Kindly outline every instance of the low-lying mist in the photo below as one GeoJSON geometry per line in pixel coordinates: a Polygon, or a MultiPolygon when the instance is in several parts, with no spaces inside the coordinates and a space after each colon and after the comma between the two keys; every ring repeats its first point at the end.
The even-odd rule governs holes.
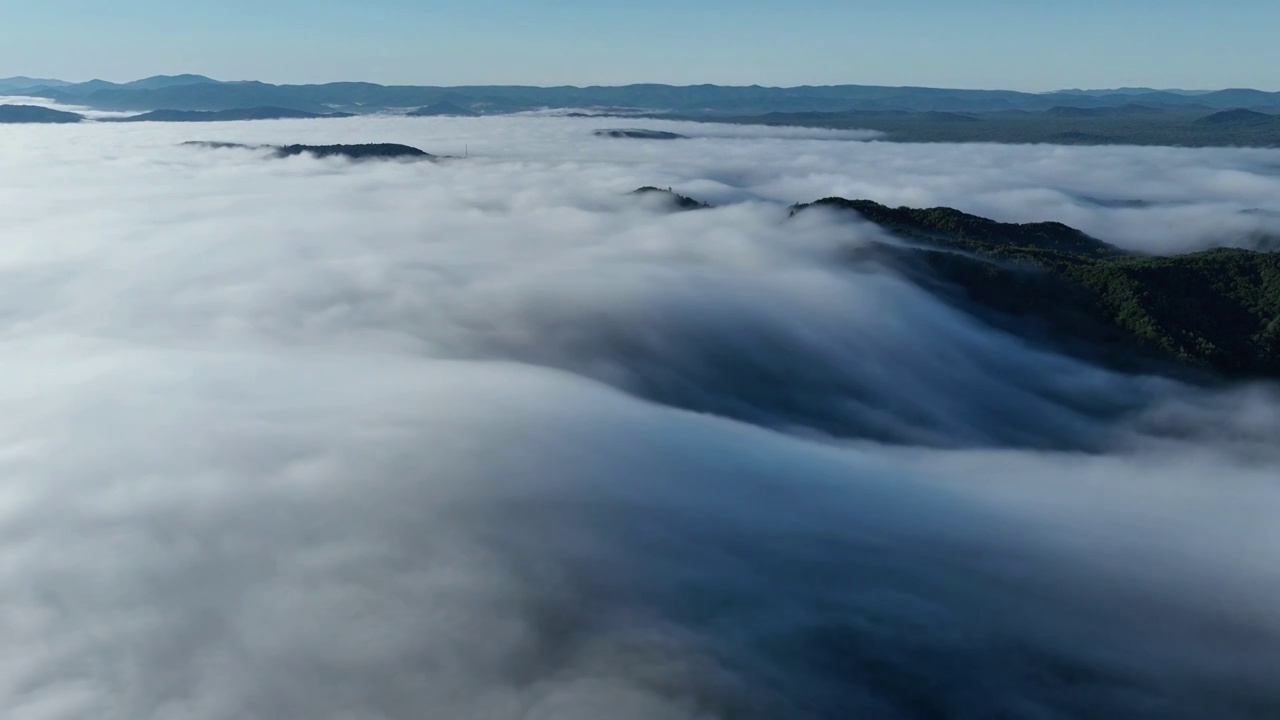
{"type": "Polygon", "coordinates": [[[0,380],[0,704],[17,720],[307,718],[1273,718],[1279,711],[1280,396],[1274,384],[1202,385],[1106,370],[985,325],[890,271],[844,262],[848,249],[884,237],[872,225],[821,212],[788,218],[787,204],[835,195],[917,206],[947,205],[1006,221],[1058,220],[1128,248],[1159,254],[1251,242],[1280,230],[1280,153],[1268,151],[898,145],[838,133],[645,122],[692,138],[673,142],[594,138],[592,118],[519,117],[0,127],[0,342],[6,371],[0,380]],[[400,142],[464,160],[361,163],[179,145],[192,139],[252,144],[400,142]],[[669,186],[719,207],[684,214],[628,192],[642,185],[669,186]]]}

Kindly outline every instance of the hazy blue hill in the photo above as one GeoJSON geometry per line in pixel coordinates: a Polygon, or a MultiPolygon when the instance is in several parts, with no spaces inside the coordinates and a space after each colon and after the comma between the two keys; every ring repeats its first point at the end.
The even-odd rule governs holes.
{"type": "Polygon", "coordinates": [[[1102,110],[1098,108],[1089,108],[1074,106],[1056,106],[1044,111],[1044,115],[1051,117],[1065,117],[1069,118],[1088,117],[1094,117],[1100,115],[1102,110]]]}
{"type": "Polygon", "coordinates": [[[202,75],[186,74],[170,76],[159,75],[122,84],[118,87],[136,89],[151,90],[177,86],[210,83],[218,83],[213,79],[202,75]]]}
{"type": "Polygon", "coordinates": [[[995,97],[963,97],[951,95],[920,97],[905,96],[883,104],[891,108],[905,109],[918,112],[969,113],[992,112],[1004,110],[1016,109],[1020,106],[1010,99],[995,97]]]}
{"type": "Polygon", "coordinates": [[[1067,89],[1055,91],[1046,94],[1053,95],[1057,94],[1070,95],[1102,96],[1123,95],[1149,95],[1163,93],[1185,96],[1205,94],[1210,91],[1175,89],[1161,89],[1142,87],[1126,87],[1122,88],[1102,89],[1067,89]]]}
{"type": "Polygon", "coordinates": [[[444,101],[410,111],[407,115],[413,117],[477,117],[479,113],[447,101],[444,101]]]}
{"type": "MultiPolygon", "coordinates": [[[[1095,102],[1094,107],[1120,107],[1128,105],[1137,105],[1149,107],[1156,107],[1175,108],[1190,102],[1190,98],[1179,94],[1161,91],[1154,91],[1147,93],[1135,94],[1121,93],[1105,95],[1092,96],[1095,102]]],[[[1079,105],[1088,106],[1086,102],[1079,105]]]]}
{"type": "Polygon", "coordinates": [[[1271,108],[1280,107],[1280,93],[1272,93],[1249,89],[1226,89],[1195,96],[1196,101],[1216,108],[1271,108]]]}
{"type": "Polygon", "coordinates": [[[0,92],[14,92],[12,91],[34,88],[54,88],[72,84],[65,81],[53,79],[31,78],[29,77],[20,76],[0,79],[0,92]]]}
{"type": "Polygon", "coordinates": [[[1216,113],[1196,120],[1197,125],[1218,126],[1253,126],[1275,124],[1280,126],[1280,117],[1272,115],[1245,109],[1235,109],[1216,113]]]}
{"type": "Polygon", "coordinates": [[[134,116],[109,120],[113,122],[216,122],[283,119],[328,119],[353,117],[346,113],[335,113],[319,114],[287,108],[269,107],[257,107],[219,111],[210,111],[158,110],[134,116]]]}
{"type": "Polygon", "coordinates": [[[50,89],[51,92],[62,97],[82,98],[97,92],[107,90],[119,89],[123,86],[111,82],[99,79],[95,79],[86,82],[70,84],[50,89]]]}
{"type": "Polygon", "coordinates": [[[1007,224],[971,215],[949,208],[890,208],[868,200],[829,199],[795,207],[793,214],[818,206],[853,211],[897,236],[919,244],[914,247],[875,243],[850,250],[850,261],[887,264],[973,314],[1036,341],[1047,343],[1125,368],[1140,369],[1148,361],[1216,372],[1229,377],[1280,377],[1280,253],[1222,248],[1167,258],[1131,255],[1060,223],[1007,224]]]}
{"type": "Polygon", "coordinates": [[[78,114],[29,105],[0,105],[0,124],[37,123],[52,123],[61,124],[81,122],[85,118],[78,114]]]}
{"type": "Polygon", "coordinates": [[[1099,134],[1080,131],[1064,131],[1052,135],[1047,138],[1048,141],[1056,143],[1072,145],[1102,145],[1107,144],[1108,140],[1106,136],[1099,134]]]}
{"type": "Polygon", "coordinates": [[[452,104],[466,107],[475,101],[474,97],[460,92],[452,91],[446,91],[441,94],[435,103],[440,104],[452,104]]]}
{"type": "Polygon", "coordinates": [[[1114,107],[1103,107],[1087,108],[1067,106],[1056,106],[1044,112],[1045,116],[1064,118],[1106,117],[1117,117],[1165,114],[1167,109],[1132,103],[1114,107]]]}
{"type": "Polygon", "coordinates": [[[972,115],[951,112],[935,111],[932,111],[921,114],[926,118],[935,122],[954,123],[962,123],[979,122],[978,118],[972,115]]]}

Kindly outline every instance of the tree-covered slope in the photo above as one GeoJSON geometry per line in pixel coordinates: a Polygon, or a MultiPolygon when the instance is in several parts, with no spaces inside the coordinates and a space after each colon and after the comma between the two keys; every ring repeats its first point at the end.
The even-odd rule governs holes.
{"type": "Polygon", "coordinates": [[[851,200],[834,197],[794,207],[793,213],[816,207],[855,211],[867,219],[896,234],[930,242],[939,242],[950,246],[974,251],[1023,250],[1047,250],[1099,257],[1117,256],[1123,253],[1117,248],[1061,223],[1047,222],[1018,224],[998,222],[945,207],[922,209],[905,207],[893,208],[868,200],[851,200]]]}
{"type": "Polygon", "coordinates": [[[923,209],[891,208],[872,202],[833,198],[794,208],[793,214],[818,206],[854,211],[893,234],[914,243],[907,246],[874,243],[850,253],[854,260],[884,262],[984,319],[1114,364],[1134,368],[1151,359],[1237,377],[1280,377],[1280,253],[1219,248],[1185,255],[1154,257],[1129,254],[1060,223],[1005,224],[946,208],[923,209]]]}
{"type": "Polygon", "coordinates": [[[632,192],[632,195],[648,197],[659,197],[669,203],[671,207],[680,210],[692,210],[707,209],[712,207],[710,204],[676,193],[670,188],[663,189],[651,186],[644,186],[632,192]]]}
{"type": "Polygon", "coordinates": [[[1280,376],[1280,254],[1236,249],[1218,249],[1181,256],[1134,258],[1119,261],[1085,264],[1068,269],[1068,276],[1091,291],[1103,316],[1148,346],[1155,347],[1179,361],[1233,375],[1280,376]]]}

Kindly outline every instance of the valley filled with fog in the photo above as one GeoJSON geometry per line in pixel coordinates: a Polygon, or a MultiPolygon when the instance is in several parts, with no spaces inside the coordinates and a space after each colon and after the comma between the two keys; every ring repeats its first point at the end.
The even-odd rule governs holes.
{"type": "Polygon", "coordinates": [[[382,117],[296,121],[0,126],[0,399],[0,634],[8,650],[0,670],[0,704],[14,720],[288,718],[1045,718],[1268,718],[1280,713],[1280,549],[1280,388],[1270,380],[1205,381],[1108,369],[982,322],[890,268],[846,262],[850,250],[889,239],[880,227],[831,211],[790,215],[790,206],[832,196],[917,207],[947,206],[1004,222],[1059,221],[1127,250],[1161,256],[1218,247],[1273,248],[1280,235],[1280,150],[879,143],[876,132],[635,121],[688,139],[642,140],[593,136],[629,120],[529,115],[461,119],[382,117]],[[249,144],[405,143],[443,158],[434,162],[364,161],[184,145],[189,140],[249,144]],[[669,188],[715,207],[676,213],[663,198],[632,195],[639,186],[669,188]]]}

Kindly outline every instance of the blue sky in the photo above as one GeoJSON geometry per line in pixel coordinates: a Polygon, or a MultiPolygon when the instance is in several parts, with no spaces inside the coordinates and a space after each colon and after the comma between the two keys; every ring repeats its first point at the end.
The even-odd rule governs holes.
{"type": "Polygon", "coordinates": [[[98,77],[117,81],[164,73],[197,72],[223,79],[258,79],[273,82],[369,81],[410,84],[615,84],[642,82],[786,85],[847,83],[1040,90],[1074,87],[1146,86],[1195,88],[1250,87],[1280,91],[1280,0],[1231,0],[1221,3],[1186,0],[975,0],[968,2],[936,0],[806,0],[638,0],[626,3],[601,0],[257,0],[0,0],[5,39],[0,46],[0,76],[27,75],[82,80],[98,77]]]}

